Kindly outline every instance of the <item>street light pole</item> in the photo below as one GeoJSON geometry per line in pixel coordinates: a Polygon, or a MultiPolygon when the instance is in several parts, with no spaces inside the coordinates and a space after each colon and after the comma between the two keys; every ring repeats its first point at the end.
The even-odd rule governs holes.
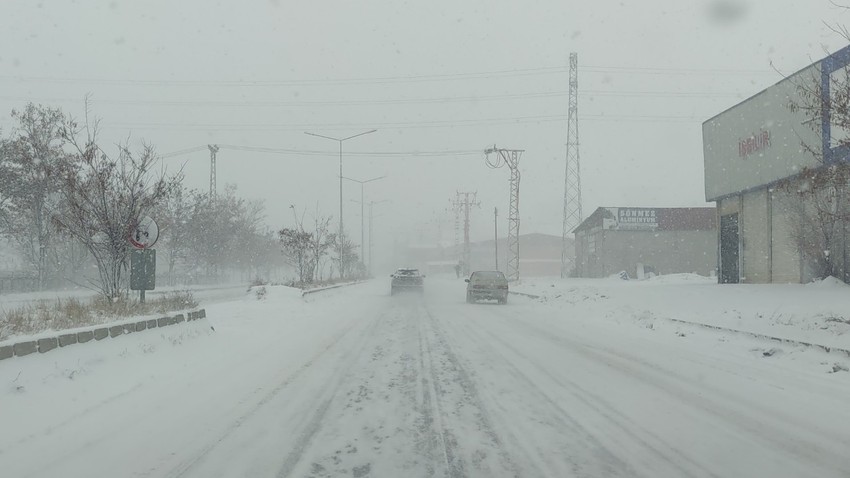
{"type": "Polygon", "coordinates": [[[498,209],[494,207],[494,236],[495,258],[495,270],[497,271],[499,270],[498,261],[498,209]]]}
{"type": "Polygon", "coordinates": [[[343,187],[342,183],[343,179],[343,166],[342,162],[343,154],[343,147],[342,143],[347,140],[375,132],[378,130],[374,129],[343,138],[338,138],[317,134],[318,133],[305,132],[305,134],[339,142],[339,213],[338,250],[340,262],[340,276],[342,279],[343,267],[342,257],[344,236],[343,219],[343,187]]]}
{"type": "Polygon", "coordinates": [[[380,203],[389,202],[389,200],[383,200],[379,201],[370,201],[369,227],[369,257],[368,272],[370,276],[372,276],[373,254],[372,250],[373,226],[373,206],[380,203]]]}
{"type": "Polygon", "coordinates": [[[359,180],[347,177],[342,178],[354,182],[359,183],[361,187],[361,198],[360,202],[361,208],[361,255],[361,261],[365,262],[365,217],[365,205],[364,184],[384,178],[387,176],[381,176],[366,180],[359,180]]]}

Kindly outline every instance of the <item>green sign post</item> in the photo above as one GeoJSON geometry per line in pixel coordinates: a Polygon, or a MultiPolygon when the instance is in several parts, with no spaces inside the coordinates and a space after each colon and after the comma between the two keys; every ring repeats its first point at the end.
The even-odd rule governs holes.
{"type": "Polygon", "coordinates": [[[140,291],[140,302],[145,303],[145,290],[155,290],[156,264],[156,249],[136,249],[131,252],[130,263],[131,267],[130,280],[130,289],[140,291]]]}

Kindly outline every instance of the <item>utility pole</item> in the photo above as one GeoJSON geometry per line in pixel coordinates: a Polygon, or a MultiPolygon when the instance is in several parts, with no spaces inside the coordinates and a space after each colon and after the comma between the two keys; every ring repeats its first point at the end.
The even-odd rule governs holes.
{"type": "Polygon", "coordinates": [[[494,169],[507,165],[511,172],[510,181],[510,199],[508,219],[508,248],[509,254],[507,268],[507,276],[510,281],[517,281],[520,277],[519,263],[520,259],[519,234],[520,225],[519,208],[519,196],[520,174],[518,164],[524,150],[516,150],[500,149],[495,146],[485,150],[487,165],[494,169]],[[489,157],[495,152],[495,160],[489,157]]]}
{"type": "MultiPolygon", "coordinates": [[[[455,201],[449,200],[453,206],[454,218],[454,250],[456,254],[460,254],[460,211],[461,211],[459,199],[459,193],[457,193],[457,197],[455,201]]],[[[462,259],[459,255],[456,259],[460,260],[462,259]]]]}
{"type": "Polygon", "coordinates": [[[207,145],[210,152],[210,184],[209,189],[210,199],[214,199],[216,197],[217,189],[216,166],[216,155],[219,150],[220,149],[218,145],[207,145]]]}
{"type": "Polygon", "coordinates": [[[368,250],[369,256],[368,269],[368,273],[370,277],[372,276],[373,254],[372,243],[373,245],[373,209],[374,205],[386,202],[389,202],[389,200],[382,200],[378,201],[370,201],[369,206],[369,221],[368,250]]]}
{"type": "Polygon", "coordinates": [[[570,53],[569,88],[566,161],[565,170],[565,178],[561,265],[561,278],[569,276],[569,259],[568,236],[581,223],[582,217],[579,142],[578,132],[577,93],[578,88],[577,53],[570,53]]]}
{"type": "Polygon", "coordinates": [[[499,271],[498,258],[498,209],[494,207],[494,237],[495,259],[495,270],[499,271]]]}
{"type": "Polygon", "coordinates": [[[465,275],[468,275],[471,261],[470,230],[470,210],[472,206],[479,207],[480,203],[476,198],[478,192],[457,192],[455,202],[453,203],[456,211],[462,211],[464,216],[464,223],[463,227],[464,239],[462,258],[464,270],[463,271],[465,275]]]}

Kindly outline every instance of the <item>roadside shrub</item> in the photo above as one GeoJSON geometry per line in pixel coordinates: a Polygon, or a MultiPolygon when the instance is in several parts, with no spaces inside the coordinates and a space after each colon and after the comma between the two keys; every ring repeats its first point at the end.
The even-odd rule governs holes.
{"type": "Polygon", "coordinates": [[[40,300],[16,308],[0,311],[0,340],[16,335],[32,334],[47,330],[60,330],[99,324],[118,319],[151,314],[163,314],[169,312],[195,308],[200,304],[190,291],[173,291],[149,298],[143,305],[137,300],[123,297],[110,301],[100,295],[87,301],[74,298],[53,300],[40,300]]]}

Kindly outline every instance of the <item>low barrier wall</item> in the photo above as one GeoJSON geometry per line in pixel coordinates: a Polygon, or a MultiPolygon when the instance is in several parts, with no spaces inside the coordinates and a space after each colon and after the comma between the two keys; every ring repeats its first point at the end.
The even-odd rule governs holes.
{"type": "Polygon", "coordinates": [[[97,326],[74,332],[57,331],[58,335],[0,345],[0,360],[8,359],[14,357],[21,357],[36,353],[45,353],[55,349],[83,343],[100,341],[109,338],[116,338],[122,335],[178,324],[199,319],[206,318],[205,308],[199,310],[156,319],[136,320],[97,326]]]}

